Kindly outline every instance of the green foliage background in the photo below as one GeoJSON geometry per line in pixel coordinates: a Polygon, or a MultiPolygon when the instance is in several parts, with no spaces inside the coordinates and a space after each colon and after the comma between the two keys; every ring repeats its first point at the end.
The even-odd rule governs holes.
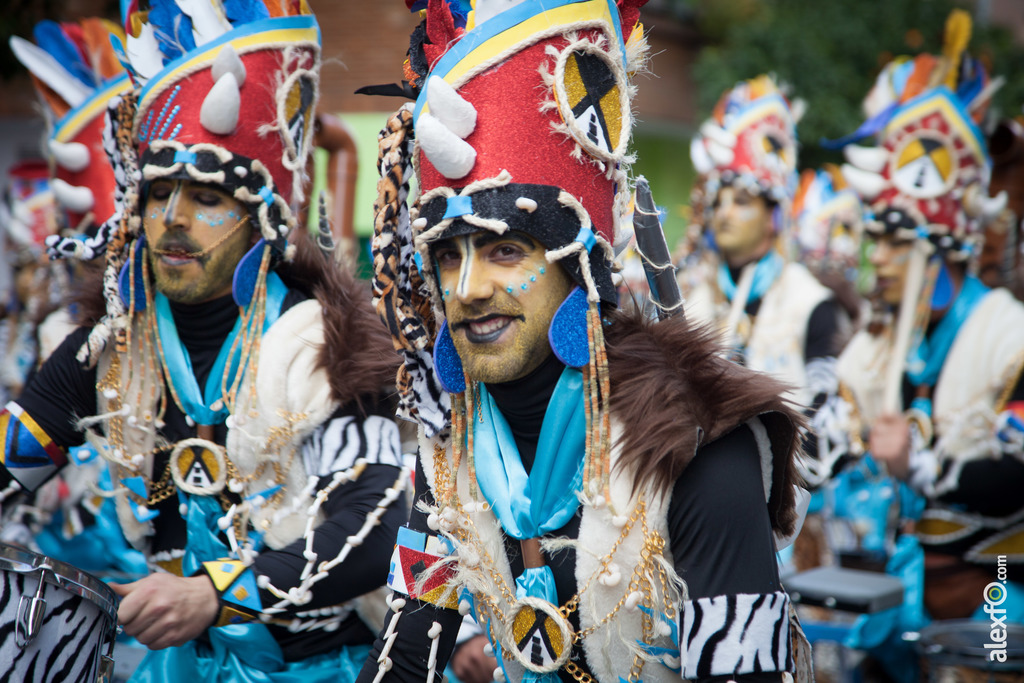
{"type": "MultiPolygon", "coordinates": [[[[940,52],[946,16],[957,6],[972,12],[973,4],[951,0],[886,0],[877,3],[860,0],[675,0],[670,4],[688,11],[705,42],[694,70],[701,115],[706,117],[723,91],[737,82],[768,71],[791,86],[790,96],[804,99],[809,107],[799,126],[801,168],[816,167],[827,161],[841,161],[840,154],[819,147],[821,138],[837,138],[855,130],[864,119],[859,106],[882,66],[895,56],[940,52]]],[[[990,74],[1005,76],[1007,83],[996,96],[989,118],[1017,116],[1024,101],[1024,47],[1015,44],[1008,29],[996,26],[980,26],[976,19],[969,50],[987,64],[990,74]]]]}

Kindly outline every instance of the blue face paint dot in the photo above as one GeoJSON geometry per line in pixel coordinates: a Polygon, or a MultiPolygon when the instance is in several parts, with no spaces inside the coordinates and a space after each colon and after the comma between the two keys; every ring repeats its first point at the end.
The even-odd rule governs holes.
{"type": "Polygon", "coordinates": [[[521,285],[521,289],[525,291],[526,289],[527,291],[527,285],[528,284],[524,283],[521,285]]]}
{"type": "Polygon", "coordinates": [[[509,294],[513,293],[513,288],[512,286],[508,286],[507,285],[506,290],[509,294]]]}
{"type": "Polygon", "coordinates": [[[530,279],[531,282],[536,282],[537,279],[536,276],[532,276],[531,274],[530,279]]]}
{"type": "Polygon", "coordinates": [[[540,267],[539,270],[540,274],[542,275],[546,273],[546,271],[545,267],[540,267]]]}

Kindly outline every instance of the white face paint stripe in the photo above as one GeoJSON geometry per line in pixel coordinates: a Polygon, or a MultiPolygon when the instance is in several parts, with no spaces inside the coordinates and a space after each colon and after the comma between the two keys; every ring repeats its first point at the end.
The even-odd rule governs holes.
{"type": "Polygon", "coordinates": [[[462,254],[459,277],[456,289],[456,296],[462,298],[466,298],[468,294],[473,265],[475,258],[475,248],[469,234],[456,238],[461,248],[462,254]]]}
{"type": "Polygon", "coordinates": [[[165,227],[170,228],[174,223],[174,217],[176,214],[177,206],[184,183],[178,182],[175,185],[165,207],[164,216],[163,220],[165,227]]]}

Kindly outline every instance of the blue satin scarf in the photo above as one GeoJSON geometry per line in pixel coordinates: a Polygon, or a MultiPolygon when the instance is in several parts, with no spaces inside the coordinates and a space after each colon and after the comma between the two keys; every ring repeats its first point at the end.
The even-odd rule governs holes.
{"type": "MultiPolygon", "coordinates": [[[[207,629],[208,643],[191,641],[181,646],[148,652],[131,677],[130,683],[162,683],[166,681],[217,681],[221,683],[336,683],[355,680],[369,651],[369,645],[344,646],[297,661],[287,662],[280,647],[264,623],[250,622],[207,629]]],[[[218,520],[223,514],[216,499],[209,496],[187,496],[186,524],[188,541],[182,563],[183,575],[188,576],[197,572],[202,562],[231,556],[230,550],[222,540],[218,520]]]]}
{"type": "MultiPolygon", "coordinates": [[[[773,250],[762,257],[755,267],[754,278],[748,302],[752,302],[760,300],[780,275],[785,265],[785,261],[780,254],[773,250]]],[[[734,281],[727,265],[723,261],[718,268],[717,281],[720,290],[727,298],[731,302],[736,293],[737,285],[734,281]]]]}
{"type": "MultiPolygon", "coordinates": [[[[922,337],[920,342],[909,353],[907,359],[907,375],[915,386],[934,386],[944,363],[959,330],[971,313],[989,291],[981,281],[972,276],[967,276],[964,281],[959,293],[948,311],[930,334],[922,337]]],[[[930,401],[925,405],[916,405],[930,415],[930,401]]]]}
{"type": "MultiPolygon", "coordinates": [[[[582,372],[567,366],[557,382],[543,420],[534,462],[528,475],[523,465],[511,429],[484,385],[480,384],[480,405],[482,421],[474,425],[474,461],[479,488],[508,535],[518,540],[537,538],[561,528],[573,517],[579,505],[577,494],[582,485],[586,427],[582,372]]],[[[516,580],[516,597],[537,597],[557,606],[557,596],[552,570],[546,566],[526,569],[516,580]]],[[[527,671],[523,681],[558,682],[558,673],[537,674],[527,671]]]]}
{"type": "MultiPolygon", "coordinates": [[[[155,296],[155,308],[159,333],[169,376],[186,413],[196,424],[213,425],[223,423],[228,414],[228,408],[223,405],[216,411],[210,407],[221,398],[222,379],[227,369],[227,386],[231,386],[235,378],[241,354],[241,343],[236,347],[228,365],[228,357],[237,337],[241,333],[242,315],[238,318],[231,332],[224,341],[206,382],[205,391],[201,393],[192,368],[190,357],[179,337],[168,299],[158,291],[155,296]]],[[[268,273],[266,280],[266,310],[263,328],[264,334],[277,319],[288,290],[277,273],[268,273]]]]}

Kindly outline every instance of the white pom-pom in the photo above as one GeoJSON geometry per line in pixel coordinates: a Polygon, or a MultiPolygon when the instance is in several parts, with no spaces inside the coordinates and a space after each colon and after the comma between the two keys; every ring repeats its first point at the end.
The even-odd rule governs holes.
{"type": "Polygon", "coordinates": [[[182,503],[183,504],[179,504],[178,508],[179,514],[183,517],[187,516],[186,515],[188,510],[188,506],[186,504],[182,503]]]}
{"type": "Polygon", "coordinates": [[[106,399],[110,400],[115,399],[118,395],[118,391],[113,388],[108,388],[103,391],[103,395],[106,399]]]}
{"type": "Polygon", "coordinates": [[[626,609],[631,610],[635,609],[637,605],[642,598],[642,593],[635,591],[630,593],[626,600],[624,605],[626,609]]]}
{"type": "Polygon", "coordinates": [[[235,166],[233,170],[234,173],[237,177],[242,178],[246,177],[248,174],[248,169],[242,166],[235,166]]]}
{"type": "Polygon", "coordinates": [[[603,508],[606,504],[606,498],[602,495],[596,495],[593,500],[593,508],[603,508]]]}
{"type": "Polygon", "coordinates": [[[517,208],[525,211],[531,213],[536,210],[538,205],[536,201],[527,197],[520,197],[516,199],[515,204],[517,208]]]}
{"type": "Polygon", "coordinates": [[[623,528],[628,521],[628,519],[626,516],[620,515],[614,515],[611,520],[613,525],[619,528],[623,528]]]}
{"type": "Polygon", "coordinates": [[[663,636],[668,636],[672,634],[672,630],[669,624],[662,621],[657,624],[656,629],[657,634],[663,636]]]}
{"type": "Polygon", "coordinates": [[[242,482],[237,479],[232,478],[228,483],[229,490],[235,493],[239,493],[243,491],[243,486],[242,482]]]}
{"type": "Polygon", "coordinates": [[[145,457],[141,454],[136,454],[130,457],[130,461],[133,467],[139,470],[143,465],[145,461],[145,457]]]}
{"type": "Polygon", "coordinates": [[[234,429],[236,425],[235,416],[233,415],[228,415],[225,421],[225,424],[228,429],[234,429]]]}
{"type": "Polygon", "coordinates": [[[487,656],[494,656],[494,649],[492,644],[489,642],[483,647],[483,653],[487,656]]]}
{"type": "Polygon", "coordinates": [[[227,72],[220,76],[205,98],[200,110],[200,122],[203,128],[212,133],[222,135],[232,134],[238,126],[240,103],[240,93],[238,80],[233,73],[227,72]]]}
{"type": "Polygon", "coordinates": [[[121,415],[126,417],[132,414],[132,407],[126,404],[122,407],[120,411],[119,411],[121,415]]]}
{"type": "Polygon", "coordinates": [[[504,671],[499,667],[492,672],[493,680],[499,683],[505,683],[506,680],[504,671]]]}
{"type": "Polygon", "coordinates": [[[430,513],[427,518],[427,524],[430,529],[434,531],[439,530],[440,526],[440,519],[436,513],[430,513]]]}
{"type": "Polygon", "coordinates": [[[422,230],[427,226],[428,222],[426,218],[420,217],[415,220],[411,223],[411,227],[416,230],[422,230]]]}
{"type": "Polygon", "coordinates": [[[221,411],[224,407],[224,403],[222,399],[218,399],[210,405],[210,409],[214,411],[221,411]]]}
{"type": "Polygon", "coordinates": [[[127,423],[132,426],[133,426],[137,425],[138,421],[137,417],[133,415],[129,415],[127,419],[127,423]]]}
{"type": "Polygon", "coordinates": [[[471,604],[465,600],[461,600],[458,604],[458,611],[460,615],[464,616],[470,613],[471,608],[471,604]]]}

